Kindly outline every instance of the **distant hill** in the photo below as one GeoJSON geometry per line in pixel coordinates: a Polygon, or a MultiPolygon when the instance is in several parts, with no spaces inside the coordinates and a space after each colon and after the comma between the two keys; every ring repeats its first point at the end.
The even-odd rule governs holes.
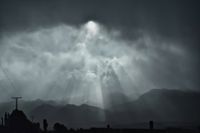
{"type": "Polygon", "coordinates": [[[178,90],[158,89],[154,89],[149,92],[144,94],[138,99],[134,102],[135,109],[136,108],[142,109],[139,111],[142,112],[149,111],[145,112],[150,115],[150,114],[147,112],[153,112],[152,113],[150,118],[161,121],[181,121],[189,122],[200,121],[200,93],[192,92],[187,92],[178,90]]]}
{"type": "MultiPolygon", "coordinates": [[[[51,127],[55,122],[62,122],[68,127],[85,127],[100,126],[104,126],[109,123],[114,126],[128,127],[139,126],[150,120],[155,120],[160,127],[164,126],[175,125],[194,125],[200,123],[200,93],[196,92],[185,91],[164,89],[153,89],[140,96],[137,100],[131,102],[124,99],[124,103],[121,102],[108,110],[104,110],[100,108],[84,104],[82,105],[73,105],[69,104],[63,105],[53,101],[45,101],[39,100],[27,102],[24,101],[19,104],[21,104],[21,108],[27,115],[30,120],[31,117],[35,121],[42,122],[42,119],[46,118],[49,122],[51,127]]],[[[12,103],[0,103],[0,114],[6,111],[10,111],[12,106],[8,105],[12,103]]]]}
{"type": "Polygon", "coordinates": [[[125,122],[129,121],[130,123],[135,122],[144,122],[150,120],[152,120],[163,123],[167,123],[167,125],[171,125],[168,123],[179,123],[184,124],[182,123],[199,124],[200,122],[200,93],[198,92],[184,91],[177,90],[161,89],[154,89],[140,96],[137,100],[119,105],[117,111],[113,111],[112,115],[115,116],[119,116],[113,121],[127,121],[125,122]]]}
{"type": "Polygon", "coordinates": [[[30,114],[34,116],[36,119],[37,120],[42,121],[43,118],[47,118],[50,123],[60,122],[65,124],[70,127],[87,127],[100,125],[105,122],[104,110],[103,110],[99,108],[87,105],[84,104],[79,106],[73,105],[67,104],[69,105],[59,106],[53,106],[48,104],[44,104],[42,105],[37,107],[30,112],[30,114]]]}

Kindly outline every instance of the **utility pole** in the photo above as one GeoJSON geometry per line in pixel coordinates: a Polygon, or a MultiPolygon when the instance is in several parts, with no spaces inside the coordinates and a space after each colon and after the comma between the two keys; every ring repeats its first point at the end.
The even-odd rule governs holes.
{"type": "Polygon", "coordinates": [[[15,100],[15,109],[18,110],[18,100],[22,98],[23,97],[13,97],[11,98],[15,100]]]}

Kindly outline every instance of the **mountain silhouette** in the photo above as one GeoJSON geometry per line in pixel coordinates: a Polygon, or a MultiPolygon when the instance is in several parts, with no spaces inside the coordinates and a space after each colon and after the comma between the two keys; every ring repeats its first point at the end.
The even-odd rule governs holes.
{"type": "Polygon", "coordinates": [[[137,100],[130,102],[118,105],[118,110],[112,113],[113,116],[119,116],[117,118],[115,117],[114,121],[127,121],[131,123],[134,122],[141,122],[149,120],[154,120],[166,124],[166,126],[171,125],[170,123],[174,123],[182,125],[186,124],[191,125],[197,124],[200,123],[200,93],[198,92],[186,91],[177,90],[163,89],[153,89],[139,97],[137,100]]]}
{"type": "Polygon", "coordinates": [[[163,90],[158,89],[154,89],[147,93],[142,95],[139,99],[135,101],[135,108],[141,108],[145,109],[150,110],[156,114],[158,120],[172,121],[185,121],[189,122],[200,121],[199,117],[200,115],[198,112],[200,112],[200,93],[192,92],[188,92],[176,90],[161,89],[163,90]],[[140,106],[143,105],[143,107],[140,106]]]}
{"type": "MultiPolygon", "coordinates": [[[[41,123],[44,118],[48,119],[51,128],[53,123],[58,122],[62,123],[68,127],[77,127],[82,128],[97,126],[104,126],[109,123],[113,126],[120,127],[134,127],[145,125],[144,121],[145,122],[152,120],[156,121],[158,126],[164,127],[174,125],[180,125],[184,126],[188,125],[197,126],[200,122],[200,93],[198,92],[187,91],[164,89],[153,89],[141,95],[138,99],[133,101],[125,100],[117,105],[115,104],[114,108],[104,109],[97,107],[84,104],[82,105],[62,104],[52,101],[44,101],[40,100],[32,101],[23,101],[20,106],[24,111],[27,115],[27,117],[31,118],[35,121],[39,121],[41,123]]],[[[0,114],[3,114],[5,109],[14,108],[11,106],[7,106],[8,103],[0,103],[0,114]]]]}
{"type": "Polygon", "coordinates": [[[36,120],[42,121],[43,118],[48,118],[49,123],[60,122],[70,127],[80,127],[84,128],[89,127],[93,125],[95,126],[99,125],[105,121],[104,118],[105,111],[99,108],[91,106],[84,104],[79,106],[73,105],[68,104],[63,106],[55,106],[47,104],[44,104],[37,107],[30,112],[30,114],[36,118],[36,120]]]}

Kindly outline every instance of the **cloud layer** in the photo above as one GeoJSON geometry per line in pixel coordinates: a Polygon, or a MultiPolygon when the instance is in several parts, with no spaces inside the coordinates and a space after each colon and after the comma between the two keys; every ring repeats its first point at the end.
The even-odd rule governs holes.
{"type": "Polygon", "coordinates": [[[20,95],[27,99],[45,99],[64,100],[69,103],[78,104],[86,103],[95,105],[104,106],[105,101],[109,101],[110,94],[121,94],[131,98],[135,98],[144,92],[154,88],[174,88],[183,89],[188,88],[193,89],[197,89],[199,85],[198,80],[198,76],[196,76],[197,66],[198,61],[194,59],[190,52],[178,42],[166,40],[155,34],[150,34],[147,32],[140,30],[137,31],[137,38],[133,40],[124,39],[120,30],[108,30],[107,27],[97,22],[90,21],[75,27],[71,25],[63,24],[47,28],[40,28],[36,30],[27,32],[23,31],[16,34],[3,34],[0,40],[0,61],[2,69],[0,73],[0,91],[5,93],[0,93],[1,101],[6,100],[11,96],[20,95]]]}

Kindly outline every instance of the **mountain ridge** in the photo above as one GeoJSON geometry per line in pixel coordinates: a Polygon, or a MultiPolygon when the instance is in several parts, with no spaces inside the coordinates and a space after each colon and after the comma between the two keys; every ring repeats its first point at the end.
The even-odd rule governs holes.
{"type": "MultiPolygon", "coordinates": [[[[47,119],[51,125],[56,122],[60,122],[70,127],[83,127],[100,126],[104,126],[108,123],[115,125],[124,125],[134,126],[135,123],[140,122],[146,122],[152,120],[165,123],[169,122],[174,123],[200,123],[200,93],[191,91],[172,90],[168,89],[154,89],[147,92],[142,95],[137,99],[133,101],[126,102],[118,105],[115,105],[115,109],[104,109],[97,107],[85,104],[80,105],[66,104],[60,104],[54,101],[45,101],[41,100],[29,101],[30,102],[24,101],[22,102],[20,108],[26,113],[29,118],[32,117],[34,121],[42,122],[43,119],[47,119]]],[[[0,111],[1,117],[8,106],[12,102],[0,103],[0,111]]],[[[7,112],[11,111],[11,109],[8,109],[7,112]]]]}

